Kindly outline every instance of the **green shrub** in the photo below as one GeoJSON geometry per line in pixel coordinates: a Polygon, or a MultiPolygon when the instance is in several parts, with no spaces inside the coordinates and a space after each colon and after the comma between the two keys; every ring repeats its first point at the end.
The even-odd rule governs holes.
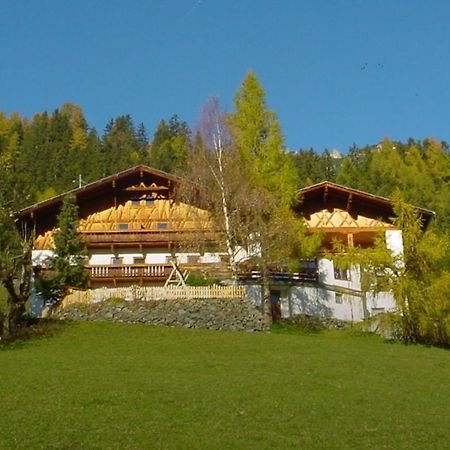
{"type": "Polygon", "coordinates": [[[355,328],[359,329],[362,331],[375,333],[387,339],[398,340],[402,340],[402,319],[400,315],[392,312],[383,312],[367,319],[362,322],[355,324],[355,328]]]}
{"type": "Polygon", "coordinates": [[[221,280],[219,278],[210,276],[206,273],[196,272],[194,272],[189,274],[187,280],[186,279],[186,284],[190,286],[208,286],[216,284],[220,284],[221,280]]]}
{"type": "Polygon", "coordinates": [[[318,317],[303,315],[299,315],[291,318],[280,319],[280,321],[273,325],[271,329],[274,332],[281,332],[290,334],[305,333],[318,333],[326,328],[324,325],[322,320],[318,317]]]}
{"type": "MultiPolygon", "coordinates": [[[[13,342],[15,343],[30,339],[50,337],[62,331],[66,325],[64,321],[49,319],[29,319],[23,326],[19,328],[12,334],[6,338],[2,338],[1,345],[7,345],[13,342]]],[[[2,323],[0,320],[0,337],[1,335],[1,331],[2,323]]]]}

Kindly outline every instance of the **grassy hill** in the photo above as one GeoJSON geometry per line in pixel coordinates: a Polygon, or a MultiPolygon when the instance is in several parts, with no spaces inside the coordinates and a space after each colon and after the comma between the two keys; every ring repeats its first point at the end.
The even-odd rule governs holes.
{"type": "Polygon", "coordinates": [[[332,448],[373,449],[450,448],[450,353],[446,350],[384,342],[376,336],[337,331],[311,335],[231,333],[111,323],[77,323],[68,325],[55,336],[0,347],[0,404],[1,408],[0,449],[78,449],[82,448],[133,449],[266,449],[332,448]]]}

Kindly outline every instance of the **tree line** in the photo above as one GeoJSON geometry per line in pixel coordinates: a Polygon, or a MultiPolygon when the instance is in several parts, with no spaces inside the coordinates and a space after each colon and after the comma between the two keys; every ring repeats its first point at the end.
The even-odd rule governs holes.
{"type": "MultiPolygon", "coordinates": [[[[158,123],[151,139],[143,123],[136,125],[129,114],[110,119],[101,136],[95,128],[89,126],[80,106],[67,103],[51,113],[45,112],[35,114],[30,120],[15,113],[8,115],[0,112],[0,167],[4,179],[5,171],[14,174],[14,182],[20,186],[21,194],[17,206],[22,207],[71,189],[82,183],[90,182],[139,164],[144,164],[164,171],[188,176],[188,156],[197,151],[201,146],[202,130],[191,130],[187,124],[175,114],[169,119],[163,119],[158,123]]],[[[413,204],[437,211],[435,226],[444,232],[450,228],[450,155],[448,144],[435,139],[415,140],[411,138],[406,142],[400,142],[385,138],[381,142],[362,147],[352,146],[345,155],[326,150],[320,153],[312,149],[301,149],[285,152],[295,173],[291,180],[298,188],[325,180],[333,181],[371,193],[389,197],[398,189],[402,192],[406,200],[413,204]]],[[[269,137],[276,134],[276,142],[270,143],[285,151],[280,124],[274,115],[269,137]]],[[[253,113],[259,116],[260,124],[256,123],[257,133],[267,133],[261,121],[274,112],[264,109],[264,105],[253,113]]],[[[241,135],[241,145],[251,151],[255,139],[265,139],[263,135],[241,135]]],[[[256,78],[255,93],[259,88],[262,98],[265,93],[256,78]]],[[[246,101],[244,93],[240,100],[236,95],[236,105],[246,101]]],[[[261,167],[255,167],[256,172],[264,173],[261,167]]]]}

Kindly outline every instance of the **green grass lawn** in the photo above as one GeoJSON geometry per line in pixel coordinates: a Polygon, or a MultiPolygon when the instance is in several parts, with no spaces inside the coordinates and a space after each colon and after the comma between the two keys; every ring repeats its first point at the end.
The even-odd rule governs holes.
{"type": "Polygon", "coordinates": [[[130,325],[110,323],[79,323],[67,325],[58,335],[0,347],[0,449],[128,449],[300,449],[304,448],[399,449],[450,448],[450,352],[442,349],[387,343],[373,335],[360,335],[339,331],[308,335],[232,333],[164,328],[147,325],[130,325]]]}

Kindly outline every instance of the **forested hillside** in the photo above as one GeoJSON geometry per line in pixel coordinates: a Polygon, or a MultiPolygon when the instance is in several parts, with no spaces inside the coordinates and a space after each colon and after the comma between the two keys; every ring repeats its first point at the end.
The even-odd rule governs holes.
{"type": "Polygon", "coordinates": [[[20,188],[22,194],[17,206],[21,207],[47,198],[70,189],[139,164],[145,164],[171,172],[179,169],[184,163],[190,143],[190,132],[186,124],[175,115],[167,121],[161,120],[156,129],[153,139],[150,143],[144,124],[135,125],[128,114],[110,120],[101,136],[95,128],[89,126],[79,106],[67,103],[51,113],[45,112],[36,114],[31,120],[20,117],[16,112],[8,116],[0,111],[0,164],[3,172],[14,175],[15,182],[20,188]]]}
{"type": "MultiPolygon", "coordinates": [[[[186,157],[194,147],[195,136],[186,123],[175,115],[167,120],[161,120],[150,138],[143,123],[136,125],[128,114],[109,120],[102,134],[88,125],[80,106],[67,103],[51,113],[46,112],[38,113],[31,119],[26,119],[15,113],[8,116],[0,111],[0,165],[13,174],[22,194],[19,206],[24,206],[78,186],[80,182],[87,183],[138,164],[144,164],[169,172],[182,172],[186,165],[186,157]]],[[[435,224],[441,230],[450,228],[450,155],[447,143],[431,139],[420,141],[411,139],[406,142],[396,142],[386,138],[381,142],[361,148],[354,146],[344,155],[328,152],[318,153],[313,149],[288,152],[298,172],[300,187],[325,180],[333,181],[379,195],[390,197],[397,188],[402,192],[406,200],[416,205],[435,210],[437,214],[435,224]]]]}

